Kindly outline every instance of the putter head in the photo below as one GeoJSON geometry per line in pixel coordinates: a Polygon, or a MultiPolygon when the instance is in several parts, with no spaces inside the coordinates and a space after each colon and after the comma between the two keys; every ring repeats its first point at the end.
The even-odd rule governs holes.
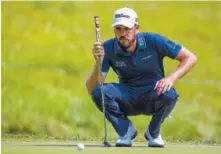
{"type": "Polygon", "coordinates": [[[104,141],[102,145],[102,147],[111,147],[111,144],[106,141],[104,141]]]}

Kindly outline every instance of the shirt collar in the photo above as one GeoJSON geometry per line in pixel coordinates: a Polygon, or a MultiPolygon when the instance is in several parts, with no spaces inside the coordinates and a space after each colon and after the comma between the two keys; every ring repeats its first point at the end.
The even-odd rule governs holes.
{"type": "MultiPolygon", "coordinates": [[[[141,52],[145,50],[142,50],[146,48],[146,42],[144,37],[142,33],[138,33],[136,36],[137,44],[137,48],[135,52],[141,52]]],[[[123,50],[119,45],[115,37],[114,48],[114,53],[117,55],[126,56],[130,56],[131,54],[123,50]]]]}

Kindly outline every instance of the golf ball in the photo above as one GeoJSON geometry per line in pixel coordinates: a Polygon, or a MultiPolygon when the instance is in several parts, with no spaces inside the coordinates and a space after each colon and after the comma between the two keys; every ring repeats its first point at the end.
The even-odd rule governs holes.
{"type": "Polygon", "coordinates": [[[80,143],[78,144],[77,145],[77,149],[80,150],[84,150],[85,146],[84,148],[84,144],[80,143]]]}

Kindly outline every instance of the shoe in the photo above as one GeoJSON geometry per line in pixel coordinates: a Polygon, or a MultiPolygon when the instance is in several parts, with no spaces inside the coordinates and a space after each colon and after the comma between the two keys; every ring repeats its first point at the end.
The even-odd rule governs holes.
{"type": "Polygon", "coordinates": [[[116,147],[131,147],[132,145],[132,141],[137,135],[137,131],[135,127],[134,127],[132,123],[129,124],[131,125],[129,125],[127,133],[123,136],[119,136],[116,142],[116,147]]]}
{"type": "Polygon", "coordinates": [[[159,135],[157,138],[153,138],[149,132],[149,131],[148,129],[144,136],[148,142],[148,146],[151,147],[164,147],[165,143],[162,138],[160,134],[159,135]]]}

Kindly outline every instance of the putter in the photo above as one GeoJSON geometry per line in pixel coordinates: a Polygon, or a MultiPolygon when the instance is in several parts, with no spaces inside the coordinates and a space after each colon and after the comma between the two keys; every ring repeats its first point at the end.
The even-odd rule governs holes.
{"type": "MultiPolygon", "coordinates": [[[[105,108],[104,97],[103,86],[103,82],[101,82],[101,75],[102,65],[102,61],[100,58],[99,65],[99,75],[98,80],[101,86],[101,96],[103,109],[104,125],[104,140],[102,146],[103,147],[111,147],[111,145],[108,141],[107,143],[107,127],[105,113],[105,108]]],[[[99,16],[94,16],[95,27],[96,37],[96,41],[99,42],[100,40],[100,29],[99,20],[99,16]]]]}

